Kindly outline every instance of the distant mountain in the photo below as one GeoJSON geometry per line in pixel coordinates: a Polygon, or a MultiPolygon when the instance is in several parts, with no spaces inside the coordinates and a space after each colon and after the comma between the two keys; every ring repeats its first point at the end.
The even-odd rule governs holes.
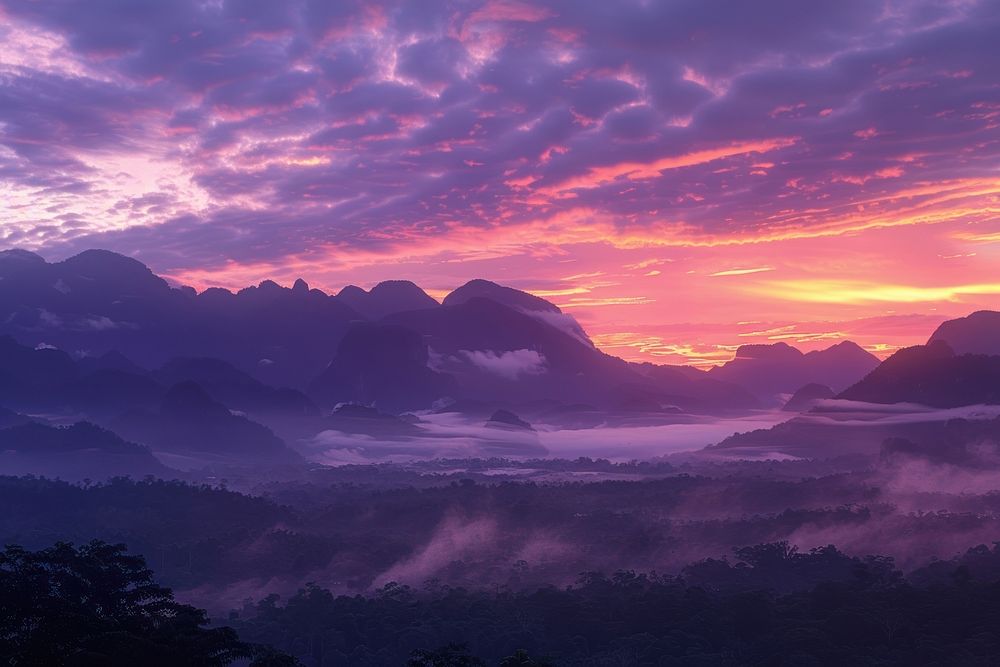
{"type": "Polygon", "coordinates": [[[926,423],[914,423],[898,424],[884,420],[870,419],[866,421],[867,415],[844,414],[835,416],[817,415],[807,412],[768,428],[736,433],[701,451],[707,454],[720,454],[735,458],[778,459],[789,456],[808,458],[825,459],[854,454],[872,455],[877,453],[881,444],[886,438],[911,435],[921,429],[926,429],[926,423]]]}
{"type": "Polygon", "coordinates": [[[1000,404],[1000,356],[973,355],[969,354],[956,355],[948,343],[939,339],[927,345],[910,347],[896,352],[865,378],[840,394],[837,398],[874,403],[890,403],[907,402],[942,408],[981,404],[1000,404]]]}
{"type": "Polygon", "coordinates": [[[537,296],[483,279],[476,279],[468,282],[447,295],[443,301],[444,306],[457,306],[478,298],[485,298],[510,308],[527,314],[567,333],[588,345],[593,345],[586,333],[573,317],[564,313],[554,304],[537,296]]]}
{"type": "Polygon", "coordinates": [[[271,387],[222,360],[209,358],[174,358],[153,372],[146,371],[115,350],[98,357],[89,356],[76,360],[64,352],[49,347],[29,348],[6,336],[0,336],[0,403],[27,412],[82,417],[103,422],[129,411],[157,409],[168,387],[187,381],[197,382],[215,399],[236,410],[266,419],[271,417],[292,418],[318,417],[320,412],[316,405],[301,392],[293,389],[271,387]]]}
{"type": "Polygon", "coordinates": [[[734,359],[719,367],[712,368],[708,373],[713,378],[730,382],[744,387],[759,397],[769,398],[794,392],[806,384],[815,383],[826,385],[836,391],[842,390],[856,382],[879,365],[879,359],[853,342],[844,341],[823,350],[804,353],[784,343],[768,345],[744,345],[739,348],[734,359]]]}
{"type": "Polygon", "coordinates": [[[417,419],[383,413],[373,408],[352,404],[346,404],[339,407],[322,420],[324,429],[330,429],[346,433],[367,435],[373,437],[412,437],[420,434],[420,430],[416,424],[417,419]]]}
{"type": "Polygon", "coordinates": [[[7,353],[16,363],[0,364],[0,403],[16,409],[40,407],[112,416],[114,406],[154,413],[166,388],[191,379],[226,407],[258,417],[296,440],[318,415],[311,399],[324,411],[344,402],[372,405],[389,412],[430,408],[439,400],[482,403],[489,410],[512,408],[530,414],[576,404],[631,413],[718,412],[749,409],[810,382],[820,382],[839,390],[856,381],[877,363],[873,356],[848,343],[805,355],[788,346],[744,346],[734,361],[710,373],[674,367],[630,363],[598,351],[574,318],[542,298],[485,280],[472,280],[438,303],[410,281],[385,281],[368,291],[349,286],[333,297],[297,279],[290,289],[268,280],[234,293],[214,287],[199,293],[190,288],[172,287],[137,260],[97,249],[52,264],[24,250],[0,252],[0,334],[12,334],[29,353],[8,351],[0,340],[0,362],[7,353]]]}
{"type": "Polygon", "coordinates": [[[428,347],[421,335],[414,331],[397,325],[378,323],[355,323],[340,342],[335,356],[327,367],[310,385],[309,391],[324,406],[332,406],[338,403],[351,402],[373,405],[381,410],[398,412],[429,407],[437,399],[449,395],[455,387],[451,377],[430,368],[428,347]]]}
{"type": "Polygon", "coordinates": [[[79,378],[80,372],[71,357],[63,351],[46,347],[32,348],[20,344],[10,336],[0,336],[0,404],[22,409],[30,410],[41,404],[54,402],[65,386],[79,378]]]}
{"type": "Polygon", "coordinates": [[[544,299],[516,289],[500,285],[491,281],[480,279],[474,279],[451,292],[443,301],[444,306],[457,306],[475,298],[485,298],[517,310],[560,313],[561,309],[544,299]]]}
{"type": "Polygon", "coordinates": [[[600,352],[571,334],[525,312],[484,297],[476,297],[460,303],[431,310],[413,311],[387,317],[384,321],[419,333],[435,356],[433,362],[436,368],[455,377],[462,390],[462,398],[503,403],[552,399],[574,402],[587,399],[606,405],[619,399],[621,385],[631,382],[641,383],[642,379],[623,361],[600,352]]]}
{"type": "Polygon", "coordinates": [[[301,458],[268,428],[239,415],[235,415],[224,405],[216,401],[198,383],[187,381],[171,387],[164,396],[157,411],[137,411],[126,414],[111,423],[113,430],[127,438],[149,446],[154,450],[210,459],[222,459],[229,463],[297,463],[301,458]]]}
{"type": "Polygon", "coordinates": [[[163,465],[145,448],[122,439],[112,432],[88,423],[78,423],[68,427],[54,427],[31,422],[0,429],[0,469],[7,475],[35,474],[72,480],[92,479],[97,480],[117,476],[130,476],[139,478],[149,475],[169,477],[176,473],[163,465]]]}
{"type": "Polygon", "coordinates": [[[265,384],[227,362],[219,359],[182,357],[172,359],[151,374],[164,386],[172,386],[188,381],[197,383],[211,396],[231,409],[254,415],[318,416],[319,408],[299,390],[284,388],[275,388],[265,384]]]}
{"type": "Polygon", "coordinates": [[[101,370],[113,370],[120,371],[136,375],[148,375],[148,370],[135,363],[115,349],[98,356],[84,356],[78,360],[78,366],[82,372],[91,372],[101,370]]]}
{"type": "Polygon", "coordinates": [[[708,372],[688,367],[643,363],[633,364],[633,368],[641,375],[652,380],[667,393],[666,400],[682,407],[711,411],[742,410],[760,408],[760,402],[750,391],[736,384],[713,378],[708,372]]]}
{"type": "Polygon", "coordinates": [[[68,384],[63,390],[66,408],[81,412],[93,418],[103,419],[117,416],[129,410],[150,409],[158,404],[164,393],[164,387],[146,374],[139,374],[111,368],[95,370],[68,384]]]}
{"type": "Polygon", "coordinates": [[[381,281],[368,292],[352,284],[341,290],[335,298],[362,314],[369,319],[377,320],[394,313],[438,307],[440,304],[412,282],[404,280],[381,281]]]}
{"type": "Polygon", "coordinates": [[[497,428],[510,430],[535,431],[531,424],[524,420],[514,413],[506,410],[498,410],[491,415],[485,426],[492,428],[497,428]]]}
{"type": "Polygon", "coordinates": [[[785,404],[781,410],[791,412],[805,412],[811,409],[821,400],[833,398],[835,394],[832,389],[825,385],[816,383],[810,383],[798,389],[785,404]]]}
{"type": "Polygon", "coordinates": [[[880,454],[881,462],[890,464],[905,463],[910,460],[919,459],[935,464],[945,464],[976,468],[987,468],[995,472],[1000,461],[1000,418],[971,420],[963,419],[953,419],[935,424],[910,437],[889,437],[882,443],[880,454]]]}
{"type": "Polygon", "coordinates": [[[931,336],[928,342],[945,341],[956,354],[1000,355],[1000,312],[992,311],[977,311],[965,317],[947,321],[941,324],[931,336]]]}
{"type": "Polygon", "coordinates": [[[17,250],[0,252],[0,334],[6,333],[31,347],[42,344],[98,357],[115,350],[145,368],[154,368],[177,356],[215,357],[252,370],[257,378],[278,385],[303,386],[332,356],[337,342],[352,321],[364,317],[333,297],[299,283],[293,289],[281,287],[270,280],[235,293],[216,288],[198,294],[192,289],[173,288],[137,260],[106,251],[90,250],[60,262],[48,263],[39,256],[17,250]]]}

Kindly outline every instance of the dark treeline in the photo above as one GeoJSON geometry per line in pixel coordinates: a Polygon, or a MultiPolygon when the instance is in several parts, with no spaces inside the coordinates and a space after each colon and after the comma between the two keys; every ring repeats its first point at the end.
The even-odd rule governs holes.
{"type": "Polygon", "coordinates": [[[437,665],[993,665],[1000,646],[1000,548],[979,547],[960,558],[915,572],[908,579],[884,557],[850,558],[831,546],[802,554],[784,544],[771,544],[738,550],[733,560],[705,560],[688,567],[677,577],[619,572],[610,577],[588,572],[570,587],[546,587],[531,591],[471,590],[429,582],[421,591],[390,583],[372,596],[336,596],[317,586],[308,586],[283,603],[274,595],[233,614],[230,620],[244,639],[270,644],[297,657],[304,665],[387,665],[398,664],[437,665]]]}
{"type": "Polygon", "coordinates": [[[619,571],[610,576],[595,572],[582,573],[573,585],[516,590],[453,587],[432,579],[418,589],[392,582],[368,595],[339,596],[310,583],[283,602],[276,594],[229,613],[226,626],[211,626],[205,611],[175,601],[171,591],[157,584],[142,558],[125,553],[124,546],[94,541],[80,547],[62,543],[34,552],[10,545],[0,555],[0,661],[10,664],[95,665],[99,664],[304,666],[518,667],[567,665],[990,665],[1000,648],[1000,545],[975,547],[956,559],[936,562],[905,577],[889,557],[851,557],[830,546],[802,552],[784,542],[736,549],[731,558],[702,560],[688,565],[676,576],[619,571]]]}
{"type": "Polygon", "coordinates": [[[616,481],[550,484],[502,482],[493,484],[444,480],[430,487],[378,487],[368,484],[277,483],[258,488],[258,497],[221,488],[163,481],[115,479],[106,483],[79,485],[36,478],[0,477],[0,541],[40,549],[63,539],[80,543],[96,538],[123,544],[145,557],[163,582],[182,591],[208,588],[196,599],[215,610],[249,595],[291,591],[309,579],[339,592],[365,592],[394,579],[414,586],[435,576],[450,585],[467,586],[569,584],[579,571],[628,569],[676,572],[688,562],[729,553],[732,548],[783,540],[811,546],[834,543],[855,554],[880,552],[894,557],[909,571],[936,557],[947,559],[977,543],[989,543],[1000,534],[1000,492],[890,494],[869,473],[788,480],[741,476],[714,478],[683,475],[637,482],[616,481]],[[259,590],[266,581],[272,590],[259,590]]]}

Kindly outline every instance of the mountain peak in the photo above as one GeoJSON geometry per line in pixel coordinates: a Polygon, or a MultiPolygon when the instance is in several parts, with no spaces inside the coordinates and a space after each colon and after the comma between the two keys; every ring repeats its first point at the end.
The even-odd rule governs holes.
{"type": "Polygon", "coordinates": [[[26,264],[46,264],[47,262],[40,255],[20,248],[13,248],[6,250],[0,251],[0,262],[7,263],[13,263],[14,262],[26,264]]]}
{"type": "Polygon", "coordinates": [[[440,304],[413,282],[406,280],[387,280],[377,284],[369,292],[353,285],[346,286],[337,294],[336,298],[368,318],[376,320],[395,313],[439,307],[440,304]]]}
{"type": "Polygon", "coordinates": [[[788,412],[803,412],[807,411],[813,407],[821,400],[829,399],[835,397],[835,392],[826,385],[818,383],[809,383],[798,389],[786,403],[781,410],[788,412]]]}
{"type": "Polygon", "coordinates": [[[378,282],[368,293],[374,293],[378,291],[392,290],[418,291],[424,293],[413,281],[400,279],[391,279],[378,282]]]}
{"type": "Polygon", "coordinates": [[[264,291],[276,291],[284,289],[279,284],[272,280],[266,279],[259,283],[257,289],[264,291]]]}
{"type": "Polygon", "coordinates": [[[1000,355],[1000,312],[985,310],[980,310],[972,313],[965,317],[950,320],[941,324],[930,337],[929,342],[946,341],[957,354],[977,354],[1000,355]]]}
{"type": "Polygon", "coordinates": [[[782,359],[794,359],[803,356],[803,353],[798,349],[783,342],[769,344],[745,344],[738,347],[734,360],[747,359],[775,360],[782,359]]]}
{"type": "Polygon", "coordinates": [[[344,287],[336,294],[336,298],[347,298],[362,297],[368,293],[361,287],[352,284],[344,287]]]}
{"type": "Polygon", "coordinates": [[[503,409],[499,409],[494,412],[486,423],[486,427],[499,428],[503,428],[528,431],[533,431],[535,430],[530,423],[522,419],[514,413],[503,409]]]}
{"type": "Polygon", "coordinates": [[[1000,404],[1000,356],[956,354],[945,340],[934,340],[926,345],[905,348],[896,352],[862,380],[842,393],[838,398],[884,404],[906,402],[944,408],[981,404],[1000,404]]]}
{"type": "Polygon", "coordinates": [[[140,261],[126,255],[103,249],[88,249],[59,262],[64,266],[78,268],[97,268],[102,270],[115,269],[139,270],[152,273],[148,267],[140,261]]]}
{"type": "Polygon", "coordinates": [[[106,289],[124,289],[131,292],[151,290],[170,290],[169,285],[163,279],[156,275],[142,262],[131,257],[107,250],[91,249],[70,257],[55,265],[69,280],[75,277],[83,278],[87,281],[97,281],[92,284],[104,284],[106,289]]]}
{"type": "Polygon", "coordinates": [[[434,307],[439,305],[437,301],[430,297],[426,292],[413,282],[408,280],[388,280],[377,283],[369,292],[369,296],[377,298],[389,298],[390,296],[398,298],[409,299],[414,305],[422,304],[422,307],[434,307]]]}
{"type": "Polygon", "coordinates": [[[444,306],[458,305],[474,298],[487,298],[517,310],[561,313],[561,311],[555,304],[527,292],[508,287],[483,279],[475,279],[469,281],[446,296],[443,302],[444,306]]]}

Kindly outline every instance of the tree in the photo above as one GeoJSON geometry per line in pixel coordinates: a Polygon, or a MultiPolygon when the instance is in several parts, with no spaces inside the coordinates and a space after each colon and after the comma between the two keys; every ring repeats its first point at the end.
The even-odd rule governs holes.
{"type": "Polygon", "coordinates": [[[466,644],[452,643],[435,650],[420,649],[414,650],[408,663],[408,667],[485,667],[485,662],[469,653],[466,644]]]}
{"type": "Polygon", "coordinates": [[[503,658],[499,664],[499,667],[554,667],[555,664],[544,658],[532,658],[525,649],[517,649],[513,655],[503,658]]]}
{"type": "Polygon", "coordinates": [[[250,660],[255,666],[293,664],[272,650],[241,642],[233,628],[209,628],[205,611],[175,601],[171,590],[157,585],[143,558],[126,554],[125,545],[112,545],[96,540],[78,548],[63,542],[33,553],[17,546],[8,546],[0,554],[0,661],[11,664],[88,665],[108,664],[179,665],[225,666],[238,659],[250,660]]]}

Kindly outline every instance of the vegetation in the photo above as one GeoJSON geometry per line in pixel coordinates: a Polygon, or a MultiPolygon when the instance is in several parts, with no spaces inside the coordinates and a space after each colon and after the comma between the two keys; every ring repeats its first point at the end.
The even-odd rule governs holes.
{"type": "Polygon", "coordinates": [[[251,661],[252,665],[292,665],[294,661],[269,649],[241,642],[231,627],[209,628],[205,611],[176,602],[171,591],[154,583],[153,576],[141,557],[126,555],[124,546],[95,541],[77,548],[66,542],[35,552],[9,545],[0,555],[0,661],[13,665],[103,665],[107,664],[180,665],[228,665],[237,660],[251,661]]]}
{"type": "MultiPolygon", "coordinates": [[[[244,618],[233,619],[242,636],[274,645],[297,656],[306,665],[380,665],[403,664],[422,666],[539,665],[993,665],[1000,646],[1000,582],[981,580],[957,561],[918,584],[904,578],[888,558],[850,558],[831,547],[800,553],[784,544],[770,544],[739,551],[736,562],[705,561],[692,565],[680,578],[622,571],[609,577],[589,572],[568,588],[544,587],[534,591],[484,590],[430,586],[421,591],[390,583],[373,596],[336,596],[314,585],[307,586],[282,605],[274,595],[243,611],[244,618]],[[776,592],[772,585],[789,577],[805,587],[785,593],[776,592]]],[[[1000,565],[1000,549],[979,548],[970,556],[1000,565]]]]}

